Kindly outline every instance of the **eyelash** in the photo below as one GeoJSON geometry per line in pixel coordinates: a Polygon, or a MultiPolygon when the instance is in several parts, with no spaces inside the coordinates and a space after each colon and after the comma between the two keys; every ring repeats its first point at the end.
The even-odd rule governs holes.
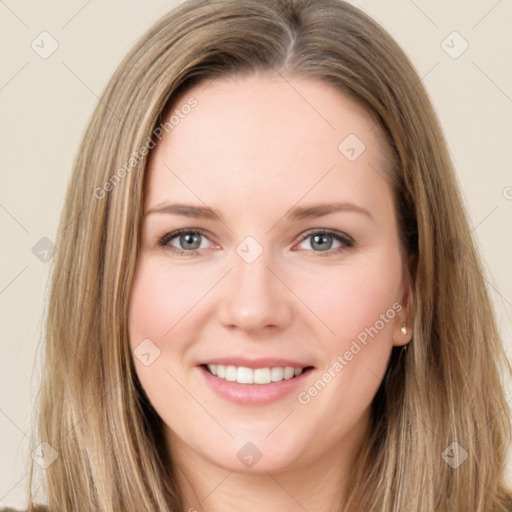
{"type": "MultiPolygon", "coordinates": [[[[301,236],[299,243],[317,234],[329,235],[335,240],[342,244],[338,247],[333,249],[329,249],[325,251],[313,251],[320,257],[328,257],[339,253],[356,245],[353,239],[347,235],[330,229],[317,229],[319,228],[309,230],[301,236]]],[[[206,232],[198,228],[186,228],[168,233],[158,240],[158,246],[165,247],[181,256],[189,257],[197,255],[202,249],[184,250],[168,245],[171,240],[182,234],[196,234],[209,238],[206,232]]]]}

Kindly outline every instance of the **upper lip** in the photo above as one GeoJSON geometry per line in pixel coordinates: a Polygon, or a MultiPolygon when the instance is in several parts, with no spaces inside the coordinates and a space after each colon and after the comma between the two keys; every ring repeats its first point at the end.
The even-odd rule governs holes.
{"type": "Polygon", "coordinates": [[[228,366],[245,367],[254,369],[258,368],[275,367],[283,367],[304,368],[312,365],[289,359],[275,358],[265,358],[251,359],[243,357],[223,357],[221,358],[214,358],[203,361],[198,364],[203,365],[221,365],[228,366]]]}

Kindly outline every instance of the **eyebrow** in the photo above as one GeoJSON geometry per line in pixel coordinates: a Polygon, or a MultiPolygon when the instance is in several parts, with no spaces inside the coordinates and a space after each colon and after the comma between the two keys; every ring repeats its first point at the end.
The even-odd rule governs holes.
{"type": "MultiPolygon", "coordinates": [[[[355,212],[363,214],[373,219],[372,214],[364,208],[353,203],[347,202],[335,202],[331,203],[325,203],[306,206],[297,206],[290,209],[284,218],[290,221],[312,219],[339,212],[355,212]]],[[[157,213],[160,214],[168,214],[200,219],[213,220],[217,219],[222,221],[222,217],[216,213],[213,209],[207,206],[200,206],[178,203],[171,204],[165,203],[148,210],[144,215],[146,216],[157,213]]]]}

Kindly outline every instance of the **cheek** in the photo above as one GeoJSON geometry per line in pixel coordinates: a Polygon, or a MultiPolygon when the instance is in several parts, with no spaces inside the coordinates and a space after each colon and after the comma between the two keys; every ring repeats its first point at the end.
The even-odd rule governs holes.
{"type": "Polygon", "coordinates": [[[174,381],[169,377],[168,370],[174,375],[176,367],[182,362],[183,347],[179,337],[175,336],[180,327],[180,320],[186,313],[185,306],[194,299],[188,296],[193,294],[191,283],[185,283],[183,277],[171,267],[166,268],[153,259],[142,256],[138,262],[129,302],[129,338],[136,372],[141,384],[154,406],[159,409],[163,389],[168,391],[163,395],[172,396],[179,391],[173,387],[174,381]]]}
{"type": "Polygon", "coordinates": [[[178,383],[183,380],[182,367],[186,364],[185,357],[188,342],[184,330],[189,327],[187,315],[208,289],[204,274],[180,271],[180,266],[171,265],[162,258],[146,257],[142,255],[138,261],[129,301],[129,337],[136,374],[151,403],[161,417],[168,420],[172,418],[172,408],[179,404],[181,413],[185,414],[192,405],[188,395],[178,383]]]}
{"type": "Polygon", "coordinates": [[[308,280],[303,293],[311,310],[322,320],[326,327],[326,335],[319,338],[325,342],[324,350],[331,355],[348,349],[353,340],[359,340],[363,346],[365,341],[380,339],[390,343],[397,311],[401,309],[399,301],[401,297],[402,277],[401,257],[398,251],[391,251],[384,254],[376,254],[369,258],[358,261],[352,265],[341,265],[337,267],[328,267],[316,271],[313,279],[308,280]]]}
{"type": "Polygon", "coordinates": [[[316,380],[303,389],[297,399],[312,416],[325,419],[325,439],[317,442],[324,443],[337,437],[340,431],[349,430],[356,418],[361,418],[369,406],[384,376],[391,352],[393,328],[397,313],[402,308],[398,301],[401,296],[402,270],[400,253],[389,251],[350,265],[323,269],[320,276],[318,272],[303,291],[308,297],[308,304],[329,329],[322,325],[318,328],[323,334],[317,338],[323,357],[316,380]]]}
{"type": "Polygon", "coordinates": [[[208,289],[204,274],[198,272],[180,271],[180,266],[165,264],[165,261],[142,257],[138,264],[130,298],[129,317],[130,343],[133,347],[143,339],[148,338],[154,340],[157,345],[163,345],[179,328],[179,323],[196,303],[204,296],[208,289]]]}
{"type": "Polygon", "coordinates": [[[165,314],[165,310],[169,310],[166,303],[172,302],[172,295],[163,293],[165,279],[157,279],[157,273],[151,271],[151,267],[141,260],[138,264],[136,273],[131,292],[129,312],[129,324],[130,342],[133,349],[144,339],[150,339],[157,344],[160,339],[167,329],[171,327],[170,323],[171,319],[165,314]]]}

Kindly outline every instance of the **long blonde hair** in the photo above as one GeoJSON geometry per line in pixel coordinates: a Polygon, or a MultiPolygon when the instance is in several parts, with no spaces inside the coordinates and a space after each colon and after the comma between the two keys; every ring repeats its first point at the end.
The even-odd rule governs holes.
{"type": "MultiPolygon", "coordinates": [[[[379,25],[353,6],[339,0],[190,0],[175,8],[150,29],[120,65],[103,94],[91,120],[76,159],[59,227],[46,324],[45,351],[36,442],[48,443],[59,456],[45,470],[49,512],[94,511],[179,511],[181,506],[172,459],[162,449],[162,421],[150,405],[136,377],[128,341],[127,307],[140,239],[145,170],[148,150],[157,142],[154,131],[177,96],[199,82],[227,75],[269,71],[286,76],[309,77],[329,82],[364,106],[376,119],[394,157],[388,172],[392,185],[404,251],[410,257],[415,297],[413,339],[406,353],[393,352],[388,370],[373,402],[372,429],[354,471],[344,512],[425,512],[444,511],[501,512],[512,510],[512,498],[504,483],[505,459],[511,436],[509,412],[499,372],[510,369],[500,338],[442,131],[422,83],[402,50],[379,25]]],[[[38,467],[32,462],[31,476],[38,467]]]]}

